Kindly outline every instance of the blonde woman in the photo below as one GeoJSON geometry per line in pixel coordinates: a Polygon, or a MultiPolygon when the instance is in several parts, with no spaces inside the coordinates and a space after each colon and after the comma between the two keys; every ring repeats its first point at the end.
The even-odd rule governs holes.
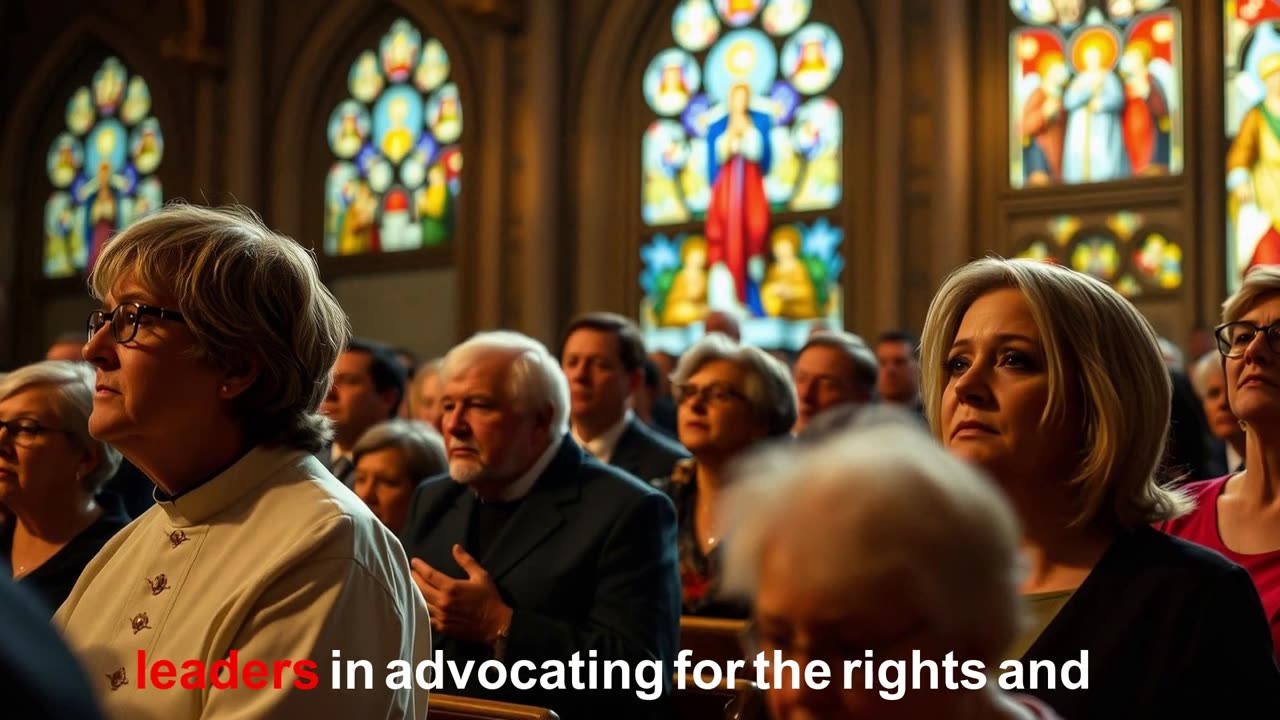
{"type": "Polygon", "coordinates": [[[1266,265],[1248,273],[1240,289],[1223,304],[1223,323],[1215,332],[1225,376],[1227,411],[1233,413],[1244,425],[1244,469],[1226,476],[1188,485],[1185,490],[1198,502],[1194,512],[1161,525],[1166,532],[1209,547],[1245,568],[1255,583],[1271,626],[1273,645],[1280,647],[1280,501],[1280,375],[1280,268],[1266,265]]]}
{"type": "Polygon", "coordinates": [[[1131,304],[1104,283],[1056,265],[1028,260],[981,259],[959,269],[946,280],[929,308],[921,345],[925,412],[936,435],[953,454],[986,470],[1010,499],[1021,520],[1023,554],[1029,567],[1020,589],[1032,610],[1032,624],[1006,651],[1009,657],[1052,662],[1057,668],[1088,653],[1089,689],[1068,689],[1061,684],[1032,691],[1066,717],[1237,716],[1247,711],[1259,717],[1280,714],[1280,680],[1260,603],[1245,571],[1216,554],[1153,530],[1150,524],[1182,515],[1191,505],[1182,494],[1158,487],[1153,479],[1168,433],[1172,387],[1153,329],[1131,304]]]}

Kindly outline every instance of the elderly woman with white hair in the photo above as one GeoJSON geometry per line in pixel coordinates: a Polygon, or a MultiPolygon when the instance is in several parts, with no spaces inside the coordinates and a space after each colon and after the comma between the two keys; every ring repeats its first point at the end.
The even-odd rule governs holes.
{"type": "Polygon", "coordinates": [[[933,431],[953,454],[985,469],[1006,493],[1021,518],[1023,551],[1030,568],[1020,587],[1031,607],[1033,623],[1006,649],[1007,657],[1063,665],[1088,653],[1089,688],[1041,687],[1032,691],[1066,717],[1242,716],[1280,716],[1280,678],[1259,599],[1244,570],[1219,555],[1154,530],[1150,524],[1177,517],[1190,507],[1182,493],[1158,487],[1154,479],[1169,429],[1172,384],[1151,325],[1113,288],[1087,275],[1045,262],[989,258],[972,262],[949,276],[929,307],[922,341],[924,402],[933,431]]]}
{"type": "Polygon", "coordinates": [[[1194,512],[1162,524],[1160,529],[1214,550],[1249,571],[1270,621],[1272,642],[1280,656],[1280,521],[1280,387],[1280,268],[1260,265],[1245,277],[1239,290],[1224,302],[1222,321],[1216,332],[1228,412],[1233,412],[1243,427],[1245,468],[1218,478],[1187,485],[1184,490],[1198,503],[1194,512]]]}
{"type": "Polygon", "coordinates": [[[88,284],[103,306],[89,315],[85,357],[98,371],[89,432],[111,443],[155,483],[157,504],[118,534],[88,566],[54,620],[87,667],[107,714],[119,718],[233,718],[300,717],[421,718],[427,691],[415,685],[346,692],[326,671],[336,651],[386,669],[392,661],[414,664],[430,655],[427,610],[410,577],[407,557],[393,534],[313,456],[331,435],[331,422],[316,412],[328,389],[330,372],[350,336],[349,322],[320,280],[314,257],[293,240],[272,231],[245,209],[170,205],[130,225],[102,249],[88,284]],[[183,691],[136,692],[173,683],[172,668],[181,665],[183,691]],[[147,661],[172,663],[167,674],[147,661]],[[268,668],[266,681],[253,667],[268,668]],[[232,678],[214,665],[230,666],[232,678]]]}
{"type": "Polygon", "coordinates": [[[1243,470],[1246,448],[1246,434],[1243,426],[1230,407],[1222,354],[1216,349],[1204,355],[1195,363],[1189,378],[1199,399],[1211,433],[1216,440],[1220,442],[1225,453],[1225,470],[1235,472],[1243,470]]]}
{"type": "Polygon", "coordinates": [[[677,410],[678,440],[694,457],[676,463],[672,476],[654,481],[654,485],[668,492],[677,510],[683,614],[728,617],[744,617],[747,608],[736,602],[718,596],[719,543],[733,528],[719,517],[717,509],[721,494],[732,482],[727,468],[735,458],[759,442],[788,436],[797,416],[797,398],[787,367],[759,348],[740,345],[721,334],[710,334],[690,348],[682,357],[671,379],[677,410]]]}
{"type": "Polygon", "coordinates": [[[418,483],[427,478],[447,472],[448,466],[443,439],[433,427],[421,421],[396,418],[379,423],[366,430],[353,447],[354,477],[353,490],[388,528],[397,534],[403,531],[413,494],[418,483]]]}
{"type": "Polygon", "coordinates": [[[45,361],[23,367],[0,379],[0,503],[12,513],[12,522],[0,524],[0,557],[9,562],[15,581],[33,590],[45,603],[50,616],[65,600],[86,565],[130,519],[119,497],[99,492],[121,462],[119,452],[89,435],[89,418],[93,408],[93,372],[82,364],[59,361],[45,361]]]}
{"type": "Polygon", "coordinates": [[[725,546],[724,591],[754,598],[749,653],[796,661],[802,670],[813,661],[825,662],[834,681],[822,690],[803,682],[771,687],[764,695],[773,720],[879,718],[968,718],[990,720],[1057,717],[1035,698],[1009,696],[995,685],[996,666],[1026,620],[1017,590],[1021,577],[1018,522],[996,488],[977,470],[948,455],[903,411],[868,407],[853,425],[803,447],[748,455],[734,473],[739,477],[724,499],[724,515],[735,527],[725,546]],[[954,672],[954,683],[966,682],[966,689],[943,691],[908,687],[910,673],[899,673],[897,682],[876,669],[892,661],[914,663],[913,650],[940,668],[949,659],[959,668],[970,662],[972,676],[954,672]],[[870,678],[860,668],[845,686],[845,661],[871,663],[870,678]]]}

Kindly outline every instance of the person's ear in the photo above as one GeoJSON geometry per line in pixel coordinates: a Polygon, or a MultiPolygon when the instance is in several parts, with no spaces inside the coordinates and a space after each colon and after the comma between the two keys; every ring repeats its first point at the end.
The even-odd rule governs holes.
{"type": "Polygon", "coordinates": [[[219,386],[219,397],[223,400],[232,400],[240,396],[253,386],[260,374],[261,368],[259,361],[255,358],[246,357],[235,363],[233,367],[226,371],[219,386]]]}

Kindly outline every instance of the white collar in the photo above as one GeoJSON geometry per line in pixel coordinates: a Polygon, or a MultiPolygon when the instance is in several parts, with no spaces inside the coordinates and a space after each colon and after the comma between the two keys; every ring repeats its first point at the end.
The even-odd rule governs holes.
{"type": "Polygon", "coordinates": [[[590,441],[583,440],[578,434],[575,429],[571,429],[573,439],[589,453],[602,463],[608,463],[611,458],[619,440],[634,417],[633,412],[629,407],[620,420],[608,429],[590,441]]]}
{"type": "Polygon", "coordinates": [[[518,478],[504,489],[498,498],[497,502],[511,502],[522,499],[531,491],[536,481],[550,464],[552,460],[563,444],[563,436],[557,436],[530,467],[518,478]]]}

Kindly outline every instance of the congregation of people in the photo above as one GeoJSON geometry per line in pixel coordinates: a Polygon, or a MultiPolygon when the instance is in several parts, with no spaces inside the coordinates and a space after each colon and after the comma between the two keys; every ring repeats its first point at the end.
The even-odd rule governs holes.
{"type": "Polygon", "coordinates": [[[988,257],[957,268],[938,289],[919,334],[899,329],[873,338],[817,326],[797,352],[742,343],[733,313],[713,311],[699,340],[677,357],[648,347],[632,319],[606,311],[576,316],[553,346],[509,329],[483,330],[429,361],[374,339],[356,337],[308,252],[243,209],[171,204],[113,237],[92,268],[87,331],[58,339],[46,358],[0,376],[0,557],[14,583],[0,583],[0,623],[21,625],[33,652],[86,683],[96,710],[73,689],[44,689],[0,648],[0,687],[39,717],[177,718],[424,718],[434,692],[549,708],[565,720],[675,717],[672,667],[681,650],[681,617],[743,620],[745,659],[762,652],[801,661],[952,657],[994,669],[1007,659],[1065,664],[1088,654],[1088,686],[908,691],[896,699],[860,686],[741,687],[738,717],[809,718],[1031,718],[1280,717],[1280,267],[1257,267],[1223,306],[1212,349],[1186,362],[1130,302],[1102,281],[1051,263],[988,257]],[[450,661],[544,664],[577,656],[667,667],[656,700],[627,689],[522,689],[442,672],[440,687],[340,689],[323,680],[306,691],[304,661],[323,675],[335,653],[382,668],[399,659],[415,666],[439,651],[450,661]],[[281,690],[204,686],[199,691],[139,692],[139,654],[207,667],[230,656],[289,662],[281,690]]]}

